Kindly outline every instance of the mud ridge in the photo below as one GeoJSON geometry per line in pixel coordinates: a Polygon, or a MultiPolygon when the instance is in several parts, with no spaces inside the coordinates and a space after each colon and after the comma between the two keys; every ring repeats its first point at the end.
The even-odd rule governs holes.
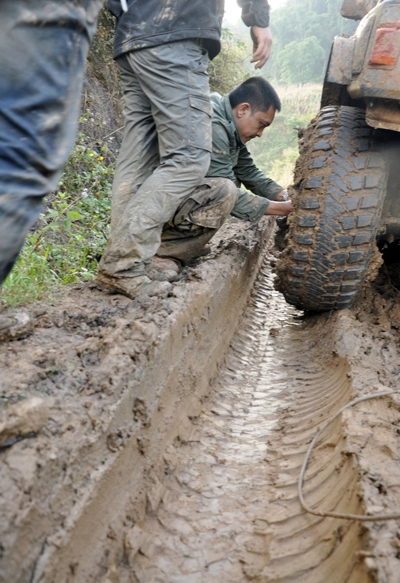
{"type": "MultiPolygon", "coordinates": [[[[267,458],[271,465],[275,500],[267,509],[268,521],[271,526],[270,560],[265,574],[270,582],[303,581],[308,583],[319,582],[365,582],[372,581],[363,562],[364,552],[369,548],[364,527],[357,522],[323,518],[306,513],[300,506],[297,489],[300,471],[308,446],[320,426],[351,400],[352,392],[350,367],[346,359],[337,355],[331,335],[335,328],[329,326],[322,328],[305,322],[301,330],[296,330],[297,353],[307,354],[307,359],[296,362],[296,358],[288,364],[288,408],[281,417],[279,427],[269,442],[270,450],[267,458]]],[[[342,419],[338,418],[322,435],[318,447],[314,450],[306,476],[304,493],[308,503],[317,509],[349,513],[362,513],[364,509],[359,494],[359,479],[360,469],[348,450],[342,419]]],[[[293,341],[288,344],[293,349],[293,341]]]]}
{"type": "Polygon", "coordinates": [[[179,435],[183,438],[191,431],[188,416],[198,415],[202,400],[218,371],[257,272],[274,226],[274,221],[264,221],[259,230],[234,220],[222,230],[209,259],[190,269],[185,280],[175,284],[167,297],[144,298],[133,301],[118,295],[109,296],[88,287],[73,290],[52,306],[44,303],[31,307],[36,326],[33,334],[25,339],[0,345],[2,369],[0,380],[2,449],[2,473],[0,483],[0,525],[1,555],[0,582],[52,583],[101,581],[118,557],[124,556],[126,531],[144,517],[147,508],[156,508],[164,491],[160,480],[164,470],[163,453],[166,445],[179,435]]]}
{"type": "Polygon", "coordinates": [[[250,580],[259,581],[260,575],[268,562],[268,550],[271,538],[265,509],[272,492],[268,484],[269,466],[265,463],[266,440],[279,418],[280,397],[288,381],[282,356],[277,350],[281,330],[294,310],[285,305],[280,295],[273,290],[268,261],[239,326],[220,374],[198,417],[192,419],[192,430],[185,440],[177,440],[167,447],[165,454],[166,471],[163,480],[164,491],[158,509],[148,512],[144,521],[135,525],[131,535],[135,541],[128,555],[128,565],[117,565],[117,580],[121,582],[150,583],[170,582],[213,583],[224,581],[235,583],[250,580]]]}
{"type": "MultiPolygon", "coordinates": [[[[267,458],[271,464],[275,500],[268,508],[268,520],[271,526],[270,560],[265,572],[267,582],[369,582],[394,583],[398,581],[399,555],[399,522],[391,520],[382,523],[349,521],[315,516],[305,513],[300,507],[297,490],[300,471],[308,446],[318,429],[344,405],[356,398],[398,388],[398,337],[383,309],[384,303],[368,285],[369,291],[352,311],[345,310],[335,314],[306,318],[300,329],[287,332],[299,343],[306,358],[299,363],[294,359],[288,365],[289,378],[286,399],[288,410],[284,412],[269,444],[270,450],[267,458]]],[[[399,411],[399,395],[390,396],[361,403],[347,410],[322,434],[306,474],[305,496],[309,505],[318,510],[371,515],[396,513],[400,505],[399,468],[397,463],[400,447],[398,433],[399,411]]]]}

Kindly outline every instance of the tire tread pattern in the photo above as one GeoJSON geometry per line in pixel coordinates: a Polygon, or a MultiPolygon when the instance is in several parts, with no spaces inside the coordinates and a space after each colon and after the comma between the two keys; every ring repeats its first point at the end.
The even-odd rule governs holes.
{"type": "Polygon", "coordinates": [[[290,218],[286,246],[277,264],[276,288],[283,293],[288,303],[307,311],[326,311],[351,307],[360,291],[367,273],[371,258],[376,251],[375,242],[387,186],[388,170],[385,161],[373,139],[373,129],[366,124],[364,111],[356,107],[324,107],[306,130],[300,146],[300,156],[296,164],[295,185],[298,195],[295,201],[296,210],[290,218]],[[322,140],[320,133],[322,128],[326,131],[322,140]]]}

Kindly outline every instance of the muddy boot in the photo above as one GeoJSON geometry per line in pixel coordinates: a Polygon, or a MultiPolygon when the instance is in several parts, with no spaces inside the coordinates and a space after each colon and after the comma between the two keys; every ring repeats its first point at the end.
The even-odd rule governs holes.
{"type": "Polygon", "coordinates": [[[116,277],[108,276],[99,272],[95,280],[96,287],[103,291],[111,293],[118,293],[126,296],[132,299],[142,295],[147,295],[151,296],[167,291],[171,288],[171,284],[166,281],[155,281],[144,275],[135,277],[116,277]]]}
{"type": "Polygon", "coordinates": [[[208,229],[202,228],[196,237],[193,231],[191,236],[184,236],[177,230],[171,228],[164,232],[162,238],[162,242],[157,251],[157,256],[178,259],[183,265],[187,265],[192,260],[207,255],[211,251],[210,247],[206,245],[218,230],[216,229],[208,229]]]}
{"type": "Polygon", "coordinates": [[[22,339],[31,333],[34,327],[34,323],[26,312],[16,312],[9,314],[0,314],[0,342],[22,339]]]}
{"type": "Polygon", "coordinates": [[[150,264],[146,268],[146,273],[149,278],[156,281],[176,281],[180,279],[180,274],[182,267],[181,263],[173,258],[167,257],[166,258],[155,256],[152,260],[150,264]]]}

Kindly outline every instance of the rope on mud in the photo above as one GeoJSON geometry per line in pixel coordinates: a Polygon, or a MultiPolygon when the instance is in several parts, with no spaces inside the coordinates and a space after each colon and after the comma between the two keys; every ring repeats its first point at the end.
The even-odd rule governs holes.
{"type": "Polygon", "coordinates": [[[365,396],[355,399],[343,407],[320,428],[311,443],[308,449],[302,466],[298,483],[298,494],[302,508],[309,513],[317,516],[338,518],[350,520],[367,521],[384,521],[396,519],[400,519],[400,513],[396,514],[379,515],[365,515],[349,514],[331,511],[320,511],[312,509],[305,501],[303,493],[304,479],[305,473],[308,466],[312,451],[316,444],[320,436],[327,427],[342,414],[343,411],[361,402],[398,393],[398,391],[388,391],[365,396]]]}

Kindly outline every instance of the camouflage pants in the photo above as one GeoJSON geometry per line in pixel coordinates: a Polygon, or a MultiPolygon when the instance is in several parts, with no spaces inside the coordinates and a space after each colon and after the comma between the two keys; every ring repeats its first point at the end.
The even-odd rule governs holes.
{"type": "Polygon", "coordinates": [[[14,264],[28,232],[35,222],[40,212],[43,196],[56,189],[60,175],[74,141],[79,111],[79,105],[86,57],[90,40],[94,33],[97,19],[103,0],[1,0],[0,34],[0,283],[2,283],[14,264]]]}
{"type": "Polygon", "coordinates": [[[173,218],[164,226],[160,246],[157,251],[157,255],[164,257],[173,257],[185,264],[200,254],[206,243],[210,240],[233,210],[238,198],[238,189],[231,180],[223,178],[206,178],[178,208],[173,218]]]}
{"type": "Polygon", "coordinates": [[[207,70],[208,57],[206,52],[193,40],[184,40],[130,52],[117,59],[125,91],[125,129],[113,186],[111,236],[100,264],[100,271],[108,275],[133,277],[144,273],[145,266],[155,254],[160,244],[163,226],[173,217],[179,205],[187,199],[206,174],[209,166],[211,147],[211,108],[207,70]]]}

